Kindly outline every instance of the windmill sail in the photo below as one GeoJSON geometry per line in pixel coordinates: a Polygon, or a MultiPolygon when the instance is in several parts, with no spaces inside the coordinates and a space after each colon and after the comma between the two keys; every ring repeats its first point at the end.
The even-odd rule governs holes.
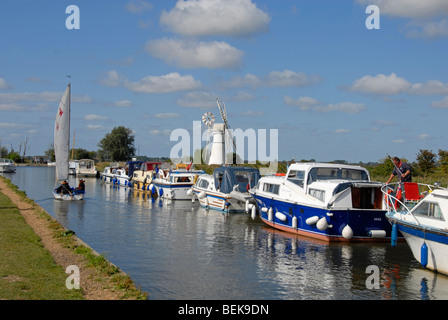
{"type": "Polygon", "coordinates": [[[56,177],[57,181],[62,181],[68,179],[69,165],[69,151],[70,129],[70,83],[66,89],[60,101],[58,109],[56,116],[54,132],[54,148],[56,164],[56,177]]]}

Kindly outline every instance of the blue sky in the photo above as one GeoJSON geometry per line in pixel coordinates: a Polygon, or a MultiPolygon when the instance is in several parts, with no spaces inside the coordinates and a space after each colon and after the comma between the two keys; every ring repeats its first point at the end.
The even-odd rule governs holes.
{"type": "Polygon", "coordinates": [[[117,125],[133,129],[139,154],[151,156],[168,156],[176,141],[170,141],[170,132],[178,127],[192,131],[193,121],[200,121],[205,111],[213,112],[218,120],[217,96],[225,102],[231,129],[279,129],[278,154],[280,160],[313,158],[319,161],[342,159],[352,162],[380,160],[388,153],[414,161],[419,149],[448,150],[446,125],[448,110],[448,2],[444,0],[393,0],[310,1],[288,0],[219,0],[167,1],[143,0],[97,1],[24,0],[0,2],[0,145],[17,149],[29,137],[27,155],[43,154],[52,144],[55,112],[60,98],[71,74],[72,92],[72,131],[76,130],[76,147],[97,151],[97,143],[117,125]],[[75,4],[80,10],[80,29],[66,29],[66,7],[75,4]],[[366,29],[367,5],[377,5],[380,10],[380,29],[366,29]]]}

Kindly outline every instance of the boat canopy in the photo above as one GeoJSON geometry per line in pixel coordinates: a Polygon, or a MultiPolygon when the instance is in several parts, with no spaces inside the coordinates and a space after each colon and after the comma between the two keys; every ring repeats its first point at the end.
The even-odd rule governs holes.
{"type": "Polygon", "coordinates": [[[215,186],[223,193],[229,193],[234,190],[234,186],[238,186],[238,191],[242,192],[246,192],[249,184],[250,189],[251,188],[255,187],[260,177],[259,170],[255,168],[245,167],[222,167],[215,169],[213,174],[215,182],[215,186]]]}
{"type": "Polygon", "coordinates": [[[144,162],[142,161],[128,161],[127,163],[128,169],[129,167],[128,176],[132,176],[134,171],[139,170],[141,165],[144,162]]]}

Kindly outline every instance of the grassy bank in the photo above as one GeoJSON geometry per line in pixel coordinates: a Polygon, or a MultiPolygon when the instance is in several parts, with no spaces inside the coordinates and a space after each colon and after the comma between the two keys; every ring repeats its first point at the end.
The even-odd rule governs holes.
{"type": "Polygon", "coordinates": [[[45,250],[39,238],[25,221],[18,209],[4,194],[0,193],[0,284],[0,299],[41,300],[49,300],[58,299],[62,300],[71,299],[83,299],[82,291],[78,290],[70,290],[66,288],[65,283],[67,276],[61,266],[57,265],[47,250],[45,250]]]}
{"type": "Polygon", "coordinates": [[[20,209],[6,196],[5,186],[0,194],[0,299],[13,300],[17,299],[30,300],[67,300],[92,299],[147,299],[147,294],[136,288],[132,280],[104,257],[80,242],[71,230],[67,230],[49,215],[42,208],[26,197],[25,192],[19,190],[4,177],[0,177],[3,186],[7,185],[7,194],[14,193],[26,207],[22,205],[20,209]],[[56,250],[59,255],[63,252],[78,261],[81,271],[81,275],[89,274],[88,284],[83,288],[83,283],[86,279],[81,280],[81,289],[67,289],[66,282],[68,275],[63,267],[55,262],[54,255],[56,250]],[[45,228],[47,236],[52,240],[51,250],[44,247],[42,240],[33,229],[37,226],[30,226],[28,220],[31,215],[45,228]],[[24,214],[28,217],[26,221],[24,214]]]}

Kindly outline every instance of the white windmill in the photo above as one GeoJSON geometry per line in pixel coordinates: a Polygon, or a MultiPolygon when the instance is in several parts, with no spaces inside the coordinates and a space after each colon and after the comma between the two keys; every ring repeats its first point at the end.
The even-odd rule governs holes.
{"type": "Polygon", "coordinates": [[[213,113],[207,112],[203,115],[202,119],[203,123],[208,126],[209,134],[209,139],[212,138],[211,147],[209,142],[206,148],[206,155],[204,161],[210,165],[215,164],[221,165],[226,163],[226,150],[230,151],[228,152],[236,151],[236,146],[234,141],[233,136],[229,130],[229,128],[226,111],[224,103],[222,103],[217,99],[218,108],[220,112],[223,123],[214,123],[215,119],[213,113]],[[210,152],[207,151],[211,148],[210,152]]]}

